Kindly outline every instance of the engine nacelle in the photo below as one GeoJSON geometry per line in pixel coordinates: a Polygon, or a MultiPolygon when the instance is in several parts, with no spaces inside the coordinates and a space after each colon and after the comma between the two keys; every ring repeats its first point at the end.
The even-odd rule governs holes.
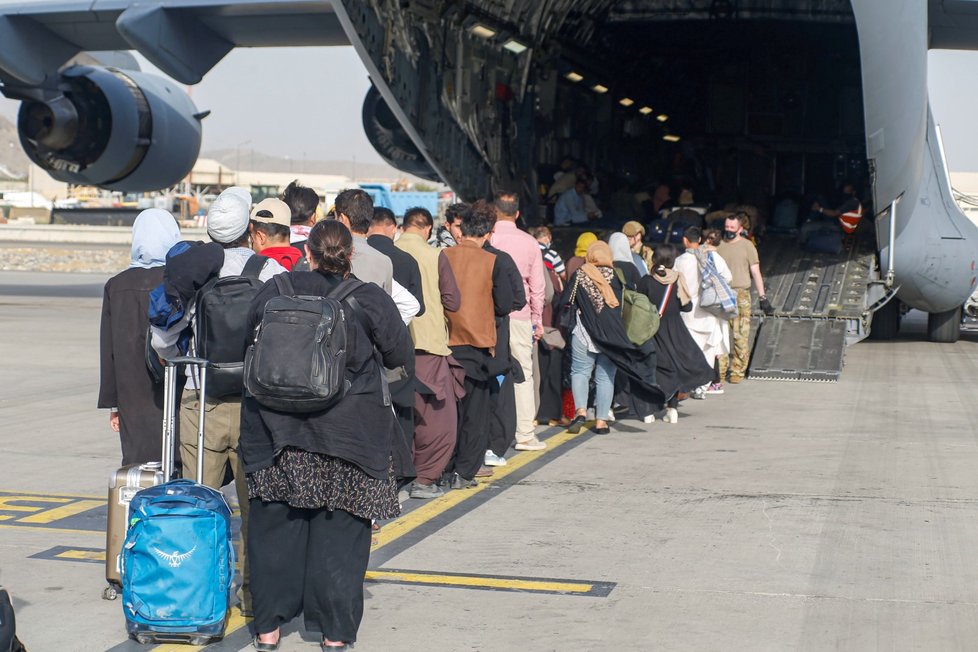
{"type": "Polygon", "coordinates": [[[189,173],[198,157],[201,141],[200,115],[188,95],[170,81],[136,71],[88,66],[75,66],[62,71],[58,88],[61,93],[46,101],[25,100],[19,111],[18,128],[22,146],[31,160],[59,181],[82,185],[92,185],[114,190],[137,192],[166,188],[179,182],[189,173]]]}
{"type": "Polygon", "coordinates": [[[415,176],[434,181],[441,181],[439,175],[434,171],[395,116],[378,90],[372,85],[365,98],[362,113],[363,126],[368,140],[380,156],[392,167],[415,176]]]}

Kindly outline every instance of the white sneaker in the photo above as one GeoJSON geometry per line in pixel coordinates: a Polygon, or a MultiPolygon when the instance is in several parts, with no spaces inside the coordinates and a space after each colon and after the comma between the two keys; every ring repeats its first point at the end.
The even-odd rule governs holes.
{"type": "Polygon", "coordinates": [[[595,409],[593,408],[588,408],[586,412],[586,420],[590,421],[595,420],[595,409]]]}
{"type": "Polygon", "coordinates": [[[504,457],[498,456],[491,451],[492,450],[487,450],[484,457],[484,465],[488,467],[505,466],[507,465],[507,461],[504,457]]]}
{"type": "Polygon", "coordinates": [[[664,422],[673,424],[678,423],[678,410],[675,408],[667,408],[665,414],[662,419],[664,422]]]}
{"type": "Polygon", "coordinates": [[[519,442],[515,444],[514,449],[521,451],[537,451],[547,449],[547,444],[534,437],[534,438],[524,442],[519,442]]]}
{"type": "Polygon", "coordinates": [[[645,424],[649,424],[654,423],[655,419],[655,415],[654,414],[650,414],[644,417],[643,416],[643,421],[645,424]]]}
{"type": "Polygon", "coordinates": [[[610,409],[606,419],[607,421],[612,422],[616,420],[615,414],[613,408],[611,411],[610,409]]]}

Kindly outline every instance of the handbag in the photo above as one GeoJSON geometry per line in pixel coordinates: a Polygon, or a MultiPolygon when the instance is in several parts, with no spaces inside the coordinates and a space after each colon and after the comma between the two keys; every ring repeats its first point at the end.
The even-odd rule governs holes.
{"type": "Polygon", "coordinates": [[[577,315],[576,296],[580,281],[579,273],[576,273],[570,295],[569,300],[560,307],[560,312],[557,319],[557,326],[559,330],[563,335],[565,339],[569,339],[573,330],[577,324],[577,315]]]}

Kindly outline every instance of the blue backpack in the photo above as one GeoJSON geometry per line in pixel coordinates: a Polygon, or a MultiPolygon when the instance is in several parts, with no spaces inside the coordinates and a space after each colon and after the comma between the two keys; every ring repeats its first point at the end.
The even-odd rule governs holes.
{"type": "Polygon", "coordinates": [[[231,512],[221,492],[182,478],[137,492],[130,504],[130,521],[121,556],[122,593],[128,633],[140,642],[180,641],[200,645],[223,637],[234,574],[235,557],[232,543],[231,512]]]}
{"type": "Polygon", "coordinates": [[[737,295],[718,272],[713,257],[713,252],[706,252],[701,249],[691,249],[697,260],[700,276],[699,307],[704,310],[713,314],[722,319],[730,320],[738,316],[737,303],[737,295]]]}

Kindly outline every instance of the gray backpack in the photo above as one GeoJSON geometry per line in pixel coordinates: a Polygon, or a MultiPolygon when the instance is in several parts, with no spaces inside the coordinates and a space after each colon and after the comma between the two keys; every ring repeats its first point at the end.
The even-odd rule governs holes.
{"type": "Polygon", "coordinates": [[[346,363],[349,340],[351,336],[349,319],[358,308],[355,299],[349,296],[364,283],[355,279],[344,280],[326,296],[297,296],[289,274],[278,274],[272,278],[281,294],[266,301],[261,322],[256,329],[253,343],[248,348],[245,359],[244,385],[247,391],[262,406],[281,412],[306,413],[328,409],[343,398],[351,383],[346,377],[346,363]]]}

